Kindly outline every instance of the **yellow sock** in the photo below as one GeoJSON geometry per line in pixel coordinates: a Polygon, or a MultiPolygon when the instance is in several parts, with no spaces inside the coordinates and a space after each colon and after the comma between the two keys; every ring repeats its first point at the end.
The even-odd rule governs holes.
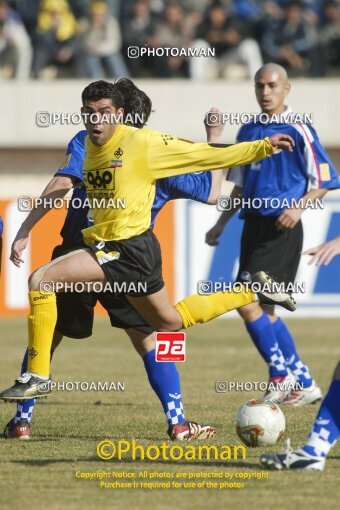
{"type": "Polygon", "coordinates": [[[50,373],[50,354],[53,336],[57,318],[56,293],[47,294],[36,291],[29,291],[30,312],[28,319],[28,333],[29,337],[28,354],[28,371],[35,373],[42,376],[49,377],[50,373]]]}
{"type": "Polygon", "coordinates": [[[251,303],[257,300],[255,294],[249,290],[242,290],[240,293],[233,292],[219,292],[208,295],[203,295],[195,294],[187,297],[175,305],[175,307],[181,315],[183,323],[183,328],[188,328],[196,324],[208,322],[214,318],[230,311],[251,303]]]}

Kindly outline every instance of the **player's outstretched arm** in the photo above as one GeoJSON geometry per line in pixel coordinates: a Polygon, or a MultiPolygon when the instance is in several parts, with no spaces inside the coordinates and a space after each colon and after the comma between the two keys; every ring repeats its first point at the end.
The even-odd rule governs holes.
{"type": "Polygon", "coordinates": [[[310,258],[309,265],[314,263],[318,266],[323,265],[327,266],[335,256],[340,254],[340,236],[330,241],[313,248],[311,248],[302,253],[305,255],[311,255],[311,260],[310,258]]]}
{"type": "Polygon", "coordinates": [[[147,157],[148,163],[148,167],[153,179],[157,179],[195,172],[203,171],[216,170],[240,165],[245,165],[265,158],[272,155],[277,150],[284,150],[291,151],[294,146],[294,140],[288,135],[282,134],[278,134],[268,138],[251,142],[244,142],[228,146],[223,145],[213,146],[207,143],[195,143],[155,132],[151,132],[147,145],[148,152],[147,157]]]}
{"type": "Polygon", "coordinates": [[[40,197],[46,199],[38,202],[40,204],[32,209],[18,231],[12,244],[10,258],[14,265],[18,267],[23,263],[22,254],[26,248],[28,243],[30,231],[53,207],[46,207],[47,204],[58,198],[63,198],[73,186],[74,181],[71,177],[63,176],[56,176],[50,181],[42,193],[40,197]]]}

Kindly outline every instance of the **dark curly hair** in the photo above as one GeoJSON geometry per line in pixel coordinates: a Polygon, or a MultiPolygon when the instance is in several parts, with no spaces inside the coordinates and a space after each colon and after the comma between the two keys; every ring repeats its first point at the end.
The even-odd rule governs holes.
{"type": "Polygon", "coordinates": [[[102,80],[90,83],[82,92],[82,101],[84,106],[87,101],[97,101],[101,99],[111,99],[113,104],[117,108],[124,108],[123,122],[134,127],[141,128],[145,125],[152,111],[152,104],[151,100],[146,93],[141,90],[128,78],[122,78],[113,83],[102,80]]]}

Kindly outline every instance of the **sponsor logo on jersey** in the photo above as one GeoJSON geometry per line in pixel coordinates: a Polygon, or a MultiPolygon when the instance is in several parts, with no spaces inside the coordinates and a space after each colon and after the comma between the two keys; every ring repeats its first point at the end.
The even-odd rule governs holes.
{"type": "Polygon", "coordinates": [[[115,181],[113,172],[107,169],[101,169],[103,170],[88,171],[86,175],[87,183],[90,189],[90,191],[95,190],[114,190],[114,181],[115,181]]]}

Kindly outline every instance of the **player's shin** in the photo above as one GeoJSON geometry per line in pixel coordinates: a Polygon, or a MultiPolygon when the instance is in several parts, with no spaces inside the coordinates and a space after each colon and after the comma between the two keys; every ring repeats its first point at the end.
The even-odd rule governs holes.
{"type": "Polygon", "coordinates": [[[286,376],[288,373],[284,357],[280,349],[271,323],[266,313],[264,311],[261,316],[255,320],[250,322],[245,322],[246,328],[254,344],[255,345],[264,361],[268,364],[270,378],[276,378],[286,376]]]}
{"type": "MultiPolygon", "coordinates": [[[[13,423],[16,424],[20,421],[27,420],[30,424],[32,417],[33,411],[35,403],[35,398],[19,401],[17,403],[17,408],[15,416],[13,418],[13,423]]],[[[28,353],[28,349],[26,349],[21,368],[21,374],[27,372],[28,353]]]]}
{"type": "Polygon", "coordinates": [[[292,371],[296,378],[297,382],[301,384],[303,388],[307,388],[311,386],[313,381],[307,365],[301,360],[297,351],[295,343],[291,334],[284,322],[279,317],[272,325],[276,336],[279,347],[286,360],[287,367],[292,371]]]}
{"type": "Polygon", "coordinates": [[[175,425],[185,421],[181,395],[179,374],[176,367],[175,363],[171,362],[156,362],[155,355],[155,350],[150,350],[143,358],[144,364],[150,384],[160,401],[162,405],[167,421],[169,425],[175,425]]]}
{"type": "Polygon", "coordinates": [[[310,434],[308,441],[302,449],[311,455],[316,456],[326,457],[332,447],[340,436],[340,397],[340,379],[336,380],[333,380],[326,396],[322,403],[310,434]]]}
{"type": "Polygon", "coordinates": [[[28,332],[29,336],[28,355],[28,372],[47,379],[50,372],[50,357],[52,340],[57,318],[56,293],[45,294],[38,291],[29,291],[30,313],[28,317],[28,332]]]}
{"type": "Polygon", "coordinates": [[[256,301],[258,297],[251,291],[245,289],[239,292],[232,291],[230,292],[219,292],[208,295],[199,295],[197,294],[189,296],[176,304],[175,307],[182,317],[183,328],[188,328],[196,324],[207,322],[223,314],[256,301]]]}

